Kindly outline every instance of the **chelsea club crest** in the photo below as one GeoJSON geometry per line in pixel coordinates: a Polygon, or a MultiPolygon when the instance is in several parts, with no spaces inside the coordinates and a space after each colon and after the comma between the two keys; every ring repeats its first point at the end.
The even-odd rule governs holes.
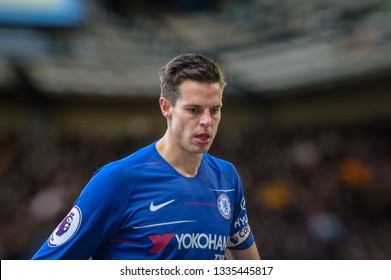
{"type": "Polygon", "coordinates": [[[229,197],[225,194],[221,194],[217,199],[217,207],[221,215],[226,219],[230,219],[231,215],[231,205],[229,197]]]}

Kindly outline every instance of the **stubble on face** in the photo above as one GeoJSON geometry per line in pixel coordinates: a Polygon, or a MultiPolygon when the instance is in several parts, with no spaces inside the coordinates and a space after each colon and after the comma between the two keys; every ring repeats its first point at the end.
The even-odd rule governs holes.
{"type": "Polygon", "coordinates": [[[211,84],[207,83],[199,83],[191,81],[184,81],[179,88],[180,92],[180,96],[174,106],[172,106],[171,130],[179,149],[192,154],[201,154],[206,152],[210,149],[217,131],[221,117],[222,97],[222,89],[218,83],[211,84]]]}

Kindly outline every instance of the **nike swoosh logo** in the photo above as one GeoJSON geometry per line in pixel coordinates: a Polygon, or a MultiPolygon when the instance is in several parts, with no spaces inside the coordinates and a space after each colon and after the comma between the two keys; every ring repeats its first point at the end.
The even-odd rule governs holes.
{"type": "Polygon", "coordinates": [[[156,205],[153,204],[153,201],[151,202],[150,207],[150,211],[153,212],[158,210],[162,208],[175,201],[175,199],[169,201],[156,205]]]}

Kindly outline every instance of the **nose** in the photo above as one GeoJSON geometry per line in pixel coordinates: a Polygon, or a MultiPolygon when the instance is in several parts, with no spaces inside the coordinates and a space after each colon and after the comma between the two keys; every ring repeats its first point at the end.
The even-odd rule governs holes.
{"type": "Polygon", "coordinates": [[[210,112],[209,110],[205,110],[202,115],[200,119],[200,124],[204,126],[206,126],[210,125],[212,121],[212,117],[210,112]]]}

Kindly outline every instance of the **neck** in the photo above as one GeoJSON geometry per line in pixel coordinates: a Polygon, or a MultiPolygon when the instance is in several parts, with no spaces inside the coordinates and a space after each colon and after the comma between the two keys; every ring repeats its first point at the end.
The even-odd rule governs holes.
{"type": "Polygon", "coordinates": [[[201,162],[202,158],[202,154],[194,154],[187,151],[177,144],[171,144],[168,137],[167,133],[156,143],[156,148],[160,155],[178,172],[182,175],[186,177],[193,177],[197,175],[201,162]]]}

